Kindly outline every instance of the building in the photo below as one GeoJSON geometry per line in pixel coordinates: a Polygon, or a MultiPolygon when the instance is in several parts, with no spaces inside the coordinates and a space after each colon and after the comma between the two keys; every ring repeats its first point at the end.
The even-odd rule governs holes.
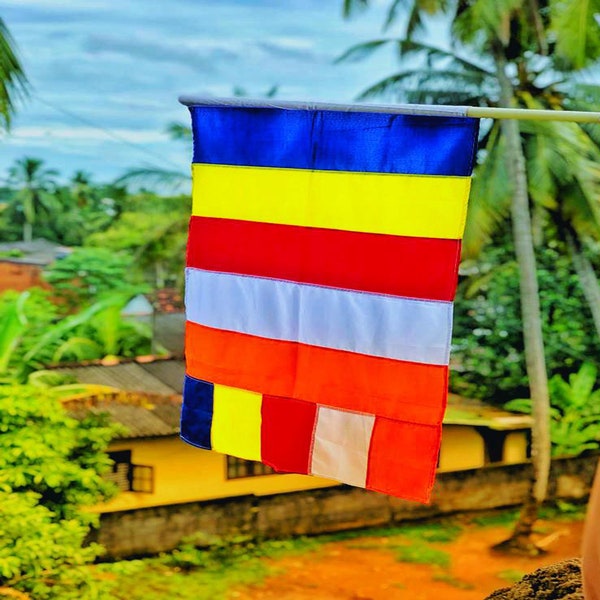
{"type": "MultiPolygon", "coordinates": [[[[315,477],[289,474],[276,474],[265,465],[195,448],[179,440],[179,419],[183,378],[185,367],[183,360],[170,358],[148,362],[130,361],[108,366],[98,364],[58,368],[59,372],[81,383],[104,385],[114,389],[114,393],[71,401],[68,408],[76,413],[81,411],[106,412],[128,432],[110,444],[109,451],[114,461],[112,477],[122,491],[117,497],[96,509],[103,513],[250,495],[260,496],[339,485],[338,483],[315,477]]],[[[528,454],[531,417],[507,412],[451,395],[444,424],[438,471],[445,472],[475,469],[491,464],[512,464],[526,462],[528,454]]]]}
{"type": "Polygon", "coordinates": [[[37,239],[30,242],[12,242],[0,244],[0,292],[7,290],[23,291],[35,286],[42,287],[49,287],[42,278],[43,269],[56,260],[65,257],[72,251],[68,248],[43,239],[37,239]]]}

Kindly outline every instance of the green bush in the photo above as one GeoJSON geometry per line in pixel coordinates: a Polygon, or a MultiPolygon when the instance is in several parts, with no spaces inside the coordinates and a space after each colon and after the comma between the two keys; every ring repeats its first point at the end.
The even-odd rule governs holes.
{"type": "MultiPolygon", "coordinates": [[[[552,446],[552,455],[557,456],[576,456],[587,450],[594,450],[600,448],[600,389],[595,389],[598,370],[596,366],[589,362],[583,364],[578,372],[569,374],[568,383],[559,375],[554,375],[549,381],[549,388],[551,407],[551,415],[550,430],[552,446]]],[[[516,399],[505,404],[505,408],[530,414],[532,409],[531,399],[516,399]]]]}
{"type": "Polygon", "coordinates": [[[54,294],[65,308],[70,310],[87,305],[102,297],[126,293],[132,296],[142,290],[142,286],[136,284],[130,279],[135,261],[132,256],[102,248],[77,248],[67,257],[54,261],[44,273],[45,280],[52,285],[54,294]]]}
{"type": "Polygon", "coordinates": [[[101,549],[98,545],[83,546],[90,527],[97,524],[97,515],[81,509],[110,497],[115,490],[102,476],[111,464],[104,450],[116,431],[100,416],[79,421],[69,417],[52,391],[26,385],[0,385],[0,587],[12,588],[30,595],[37,600],[98,600],[105,597],[103,586],[86,566],[99,554],[101,549]]]}
{"type": "MultiPolygon", "coordinates": [[[[526,397],[529,393],[525,364],[520,309],[518,267],[514,259],[513,244],[506,232],[497,243],[488,247],[475,265],[463,265],[474,273],[461,281],[456,296],[453,334],[450,385],[452,391],[468,397],[479,398],[499,405],[515,398],[526,397]]],[[[600,367],[600,342],[596,334],[589,309],[569,260],[558,242],[551,241],[537,249],[538,273],[547,369],[551,373],[566,376],[587,359],[600,367]]]]}

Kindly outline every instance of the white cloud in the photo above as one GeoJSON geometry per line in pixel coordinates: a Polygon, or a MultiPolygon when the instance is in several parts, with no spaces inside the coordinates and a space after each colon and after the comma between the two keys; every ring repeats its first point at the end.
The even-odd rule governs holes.
{"type": "MultiPolygon", "coordinates": [[[[22,140],[47,140],[51,138],[56,141],[64,140],[67,141],[75,141],[79,140],[94,143],[106,141],[108,139],[118,141],[108,133],[98,129],[90,127],[55,127],[23,126],[14,128],[11,137],[22,140]]],[[[167,137],[163,132],[152,130],[148,131],[128,129],[110,129],[111,133],[131,143],[148,143],[161,142],[166,141],[167,137]]]]}

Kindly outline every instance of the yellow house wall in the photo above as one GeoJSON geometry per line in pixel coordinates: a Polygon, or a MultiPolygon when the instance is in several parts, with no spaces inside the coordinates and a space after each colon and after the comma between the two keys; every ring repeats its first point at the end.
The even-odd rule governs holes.
{"type": "Polygon", "coordinates": [[[470,469],[482,467],[485,462],[485,454],[484,443],[482,438],[473,427],[469,426],[453,425],[444,425],[443,430],[438,471],[442,472],[447,471],[453,471],[470,469]]]}
{"type": "Polygon", "coordinates": [[[503,451],[503,462],[509,464],[521,463],[527,460],[527,433],[524,431],[515,431],[510,433],[506,436],[503,451]]]}
{"type": "MultiPolygon", "coordinates": [[[[263,495],[312,489],[337,485],[337,482],[320,478],[293,474],[257,476],[226,480],[226,459],[224,455],[192,447],[174,436],[169,438],[121,441],[110,444],[110,451],[132,450],[132,462],[136,464],[154,466],[155,493],[121,492],[115,499],[93,508],[99,512],[107,512],[214,499],[251,494],[263,495]]],[[[438,471],[445,472],[479,468],[485,465],[485,451],[483,439],[472,426],[446,424],[443,429],[438,471]]],[[[510,464],[526,461],[527,440],[526,432],[517,431],[507,434],[503,452],[503,462],[510,464]]]]}
{"type": "Polygon", "coordinates": [[[110,445],[109,451],[132,450],[132,463],[154,466],[155,493],[123,492],[107,503],[93,507],[96,512],[108,512],[229,497],[250,494],[263,495],[332,486],[338,484],[329,480],[308,476],[290,474],[258,476],[230,480],[226,480],[226,459],[224,455],[192,447],[176,437],[145,440],[124,440],[110,445]]]}

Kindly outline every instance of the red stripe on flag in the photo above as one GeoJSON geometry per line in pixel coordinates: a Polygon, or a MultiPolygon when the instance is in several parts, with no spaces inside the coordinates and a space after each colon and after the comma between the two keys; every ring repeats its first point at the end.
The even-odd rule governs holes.
{"type": "Polygon", "coordinates": [[[187,266],[209,270],[267,277],[342,288],[410,297],[449,301],[454,299],[460,250],[460,240],[407,237],[313,228],[193,216],[190,221],[187,266]]]}
{"type": "Polygon", "coordinates": [[[186,351],[187,373],[192,377],[220,384],[254,391],[268,395],[294,398],[338,408],[380,415],[389,418],[436,426],[442,421],[447,395],[447,367],[406,362],[307,345],[294,342],[273,340],[245,334],[206,327],[192,322],[186,322],[186,351]]]}
{"type": "Polygon", "coordinates": [[[310,457],[317,408],[316,404],[289,398],[282,398],[265,395],[262,401],[261,414],[262,418],[261,433],[261,461],[282,472],[309,473],[310,457]]]}

